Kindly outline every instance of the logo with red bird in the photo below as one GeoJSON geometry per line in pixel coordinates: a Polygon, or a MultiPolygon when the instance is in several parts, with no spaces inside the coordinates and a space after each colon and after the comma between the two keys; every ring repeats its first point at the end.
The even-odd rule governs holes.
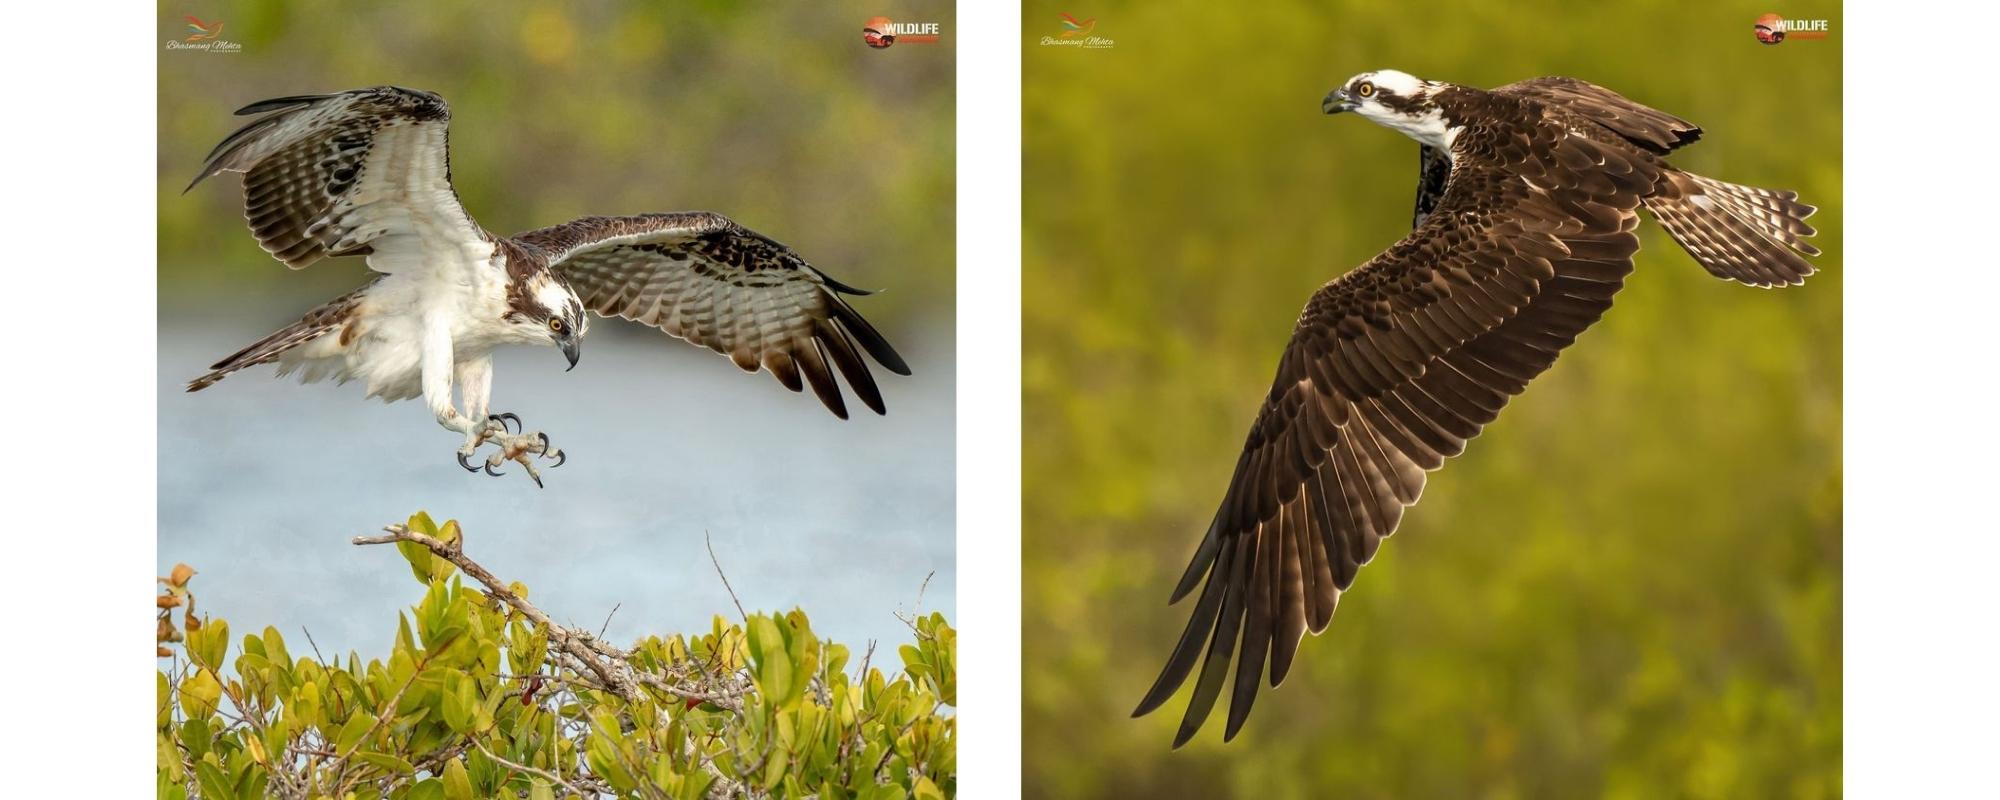
{"type": "Polygon", "coordinates": [[[886,49],[898,43],[911,44],[935,44],[941,40],[941,24],[936,22],[916,23],[898,23],[885,16],[878,16],[868,19],[863,28],[864,43],[875,49],[886,49]]]}
{"type": "Polygon", "coordinates": [[[1060,13],[1060,31],[1054,36],[1043,36],[1040,41],[1041,46],[1059,46],[1076,47],[1082,49],[1106,49],[1114,46],[1114,41],[1095,34],[1097,21],[1094,17],[1081,19],[1069,13],[1060,13]]]}
{"type": "Polygon", "coordinates": [[[1080,20],[1067,13],[1060,14],[1062,31],[1058,36],[1065,39],[1073,39],[1086,37],[1090,35],[1094,29],[1096,22],[1095,18],[1080,20]]]}
{"type": "Polygon", "coordinates": [[[222,20],[205,21],[195,16],[184,16],[185,24],[184,32],[180,38],[170,38],[165,43],[165,50],[190,50],[214,53],[233,53],[240,52],[242,48],[241,44],[222,39],[221,35],[224,29],[224,24],[222,20]]]}
{"type": "Polygon", "coordinates": [[[1786,19],[1775,13],[1765,13],[1758,18],[1752,28],[1758,42],[1767,45],[1775,45],[1791,40],[1827,39],[1830,34],[1830,21],[1825,19],[1786,19]]]}
{"type": "Polygon", "coordinates": [[[217,40],[224,26],[223,21],[205,22],[194,16],[190,15],[185,17],[187,22],[188,34],[182,41],[193,43],[198,42],[217,40]]]}

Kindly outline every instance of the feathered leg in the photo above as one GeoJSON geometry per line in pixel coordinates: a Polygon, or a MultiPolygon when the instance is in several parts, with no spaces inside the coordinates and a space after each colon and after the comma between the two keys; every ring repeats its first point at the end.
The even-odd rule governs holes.
{"type": "MultiPolygon", "coordinates": [[[[470,459],[481,445],[492,441],[499,449],[486,459],[483,469],[489,475],[501,475],[495,469],[509,460],[521,464],[538,487],[543,485],[539,473],[532,460],[537,455],[555,459],[558,467],[567,460],[560,450],[552,448],[547,436],[539,432],[514,432],[507,427],[509,420],[519,427],[519,416],[509,413],[494,415],[489,413],[492,373],[490,356],[453,364],[454,383],[459,394],[461,411],[449,408],[451,386],[444,389],[447,407],[461,421],[479,423],[464,431],[467,439],[457,453],[460,465],[469,471],[481,471],[470,459]]],[[[440,423],[453,430],[461,430],[440,416],[440,423]]],[[[430,397],[427,368],[426,373],[427,402],[430,397]]]]}

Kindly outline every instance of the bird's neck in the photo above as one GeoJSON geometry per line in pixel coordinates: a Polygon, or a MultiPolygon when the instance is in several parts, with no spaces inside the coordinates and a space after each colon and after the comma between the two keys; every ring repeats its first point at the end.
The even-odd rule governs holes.
{"type": "Polygon", "coordinates": [[[1441,110],[1433,109],[1425,113],[1417,115],[1387,115],[1374,121],[1384,126],[1397,131],[1425,145],[1450,152],[1451,144],[1463,126],[1452,125],[1441,110]]]}

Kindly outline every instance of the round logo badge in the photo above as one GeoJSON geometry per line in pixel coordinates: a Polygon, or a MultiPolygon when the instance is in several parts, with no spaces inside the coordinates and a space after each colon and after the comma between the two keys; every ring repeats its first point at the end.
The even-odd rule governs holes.
{"type": "Polygon", "coordinates": [[[877,16],[868,20],[863,29],[865,43],[872,48],[881,49],[890,47],[895,42],[895,37],[892,32],[892,21],[884,16],[877,16]]]}

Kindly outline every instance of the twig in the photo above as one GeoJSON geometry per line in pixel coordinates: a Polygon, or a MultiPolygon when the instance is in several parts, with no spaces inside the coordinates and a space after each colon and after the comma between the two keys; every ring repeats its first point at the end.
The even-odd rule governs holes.
{"type": "Polygon", "coordinates": [[[921,638],[923,638],[922,632],[917,629],[916,621],[921,615],[921,605],[929,583],[936,573],[933,569],[925,578],[920,585],[916,600],[909,615],[905,616],[901,611],[893,612],[895,616],[921,638]]]}
{"type": "Polygon", "coordinates": [[[512,761],[498,755],[478,741],[472,741],[473,745],[490,759],[504,767],[548,780],[574,794],[588,796],[610,793],[614,792],[608,785],[600,784],[587,778],[580,777],[575,781],[566,780],[552,772],[512,761]]]}
{"type": "Polygon", "coordinates": [[[389,711],[376,719],[346,755],[336,755],[334,760],[328,764],[328,771],[332,773],[336,788],[336,795],[345,794],[346,782],[346,769],[349,763],[349,756],[359,751],[361,746],[387,723],[394,716],[394,712],[407,690],[415,681],[429,661],[431,654],[438,652],[458,637],[453,636],[442,645],[431,650],[416,662],[416,667],[411,675],[384,705],[389,711]]]}
{"type": "Polygon", "coordinates": [[[608,625],[615,614],[622,606],[622,602],[614,603],[614,607],[608,613],[597,634],[599,638],[603,637],[608,629],[608,625]]]}
{"type": "Polygon", "coordinates": [[[738,610],[743,622],[747,625],[747,615],[741,603],[723,572],[712,546],[712,539],[707,531],[704,531],[705,543],[712,562],[724,586],[738,610]]]}
{"type": "Polygon", "coordinates": [[[323,665],[327,664],[308,628],[301,625],[302,632],[308,640],[309,644],[313,651],[318,662],[323,665]]]}
{"type": "MultiPolygon", "coordinates": [[[[328,664],[307,627],[301,625],[302,632],[306,637],[318,663],[322,665],[328,664]]],[[[344,706],[349,702],[337,682],[330,685],[336,696],[344,706]]]]}
{"type": "Polygon", "coordinates": [[[408,529],[402,525],[391,525],[384,528],[388,536],[356,536],[351,543],[358,546],[410,541],[424,546],[437,556],[445,559],[485,586],[489,593],[549,632],[551,640],[603,681],[606,688],[628,699],[638,699],[638,689],[629,675],[628,655],[622,650],[605,643],[586,632],[578,632],[556,623],[537,607],[512,592],[505,583],[450,543],[408,529]],[[607,657],[626,668],[616,670],[601,661],[607,657]]]}

